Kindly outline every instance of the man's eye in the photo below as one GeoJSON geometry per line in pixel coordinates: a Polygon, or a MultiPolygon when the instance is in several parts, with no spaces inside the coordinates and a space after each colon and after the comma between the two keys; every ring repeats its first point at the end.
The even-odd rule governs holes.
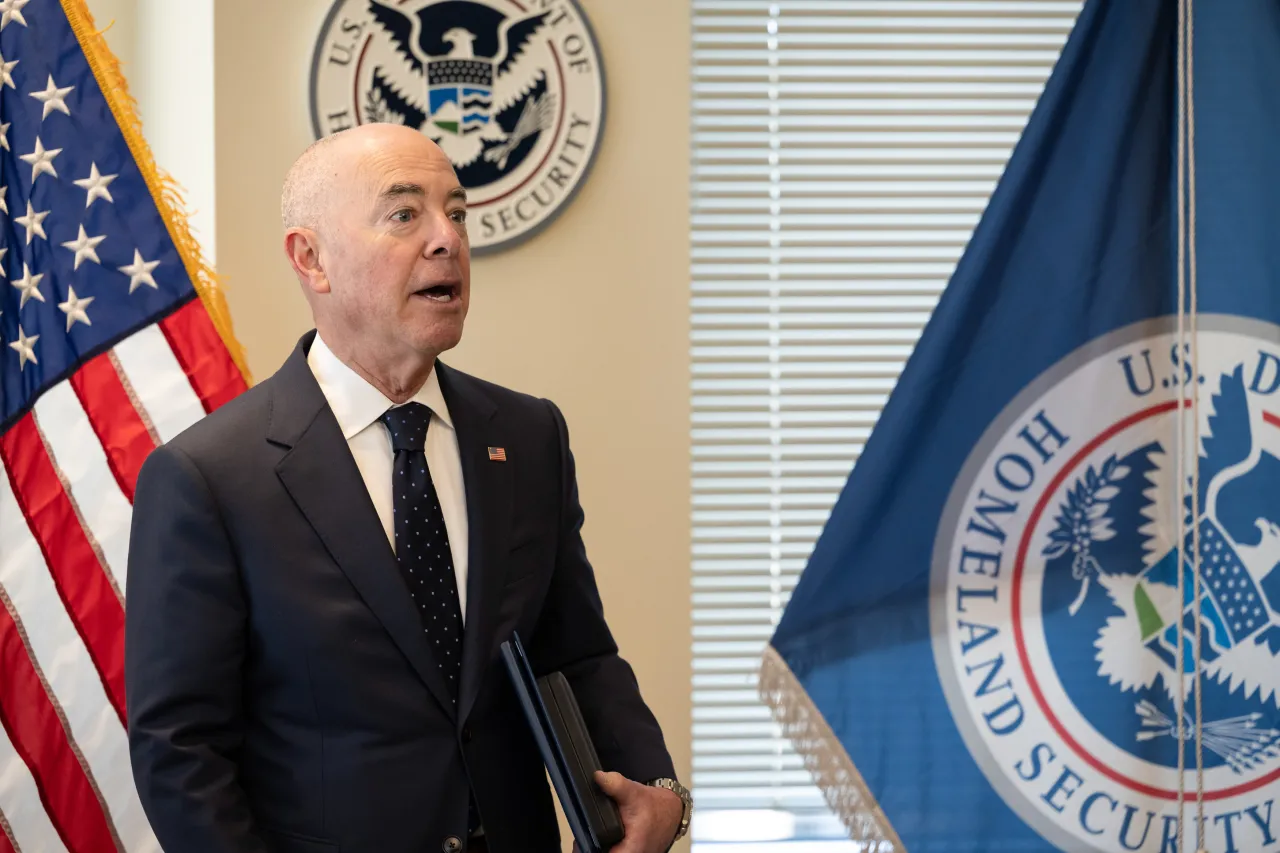
{"type": "Polygon", "coordinates": [[[414,214],[412,210],[408,209],[402,209],[392,214],[392,219],[398,222],[407,222],[412,220],[414,214]]]}
{"type": "Polygon", "coordinates": [[[466,222],[467,216],[467,211],[464,209],[459,209],[450,213],[450,217],[453,221],[461,224],[466,222]]]}

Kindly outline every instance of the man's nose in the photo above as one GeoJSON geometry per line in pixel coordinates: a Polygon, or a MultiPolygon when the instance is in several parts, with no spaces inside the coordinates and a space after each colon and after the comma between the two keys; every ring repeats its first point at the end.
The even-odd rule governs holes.
{"type": "Polygon", "coordinates": [[[424,254],[429,257],[457,257],[461,249],[461,239],[456,226],[447,215],[436,219],[431,237],[426,247],[424,254]]]}

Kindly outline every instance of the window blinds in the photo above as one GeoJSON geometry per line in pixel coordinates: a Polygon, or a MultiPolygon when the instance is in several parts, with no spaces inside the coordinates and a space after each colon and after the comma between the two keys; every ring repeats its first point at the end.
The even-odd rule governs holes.
{"type": "Polygon", "coordinates": [[[695,843],[767,841],[778,851],[778,842],[840,838],[842,829],[755,695],[757,663],[826,518],[973,229],[1079,12],[1080,2],[1029,0],[693,0],[691,239],[692,243],[692,464],[695,843]]]}

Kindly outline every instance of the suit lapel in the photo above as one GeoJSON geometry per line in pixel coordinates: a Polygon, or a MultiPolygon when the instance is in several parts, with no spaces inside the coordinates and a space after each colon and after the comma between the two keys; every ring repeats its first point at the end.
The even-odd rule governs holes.
{"type": "Polygon", "coordinates": [[[338,425],[305,359],[314,333],[305,336],[291,357],[272,380],[272,398],[268,440],[289,449],[277,466],[278,477],[337,564],[449,716],[456,715],[449,691],[423,637],[420,615],[413,604],[366,487],[338,425]]]}
{"type": "Polygon", "coordinates": [[[488,447],[506,447],[496,406],[473,379],[437,362],[437,369],[443,393],[456,429],[462,465],[469,526],[467,585],[467,605],[458,718],[465,722],[477,697],[482,679],[494,652],[494,623],[505,581],[506,555],[513,513],[513,461],[497,462],[489,458],[488,447]]]}

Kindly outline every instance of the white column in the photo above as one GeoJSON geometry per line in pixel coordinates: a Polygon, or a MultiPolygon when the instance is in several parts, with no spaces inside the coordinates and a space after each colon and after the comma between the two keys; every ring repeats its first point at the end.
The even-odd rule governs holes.
{"type": "Polygon", "coordinates": [[[133,47],[133,61],[124,71],[137,100],[145,134],[161,169],[169,173],[180,185],[191,215],[191,226],[209,264],[216,262],[215,104],[214,93],[214,0],[96,0],[95,5],[133,5],[136,31],[133,47]]]}

